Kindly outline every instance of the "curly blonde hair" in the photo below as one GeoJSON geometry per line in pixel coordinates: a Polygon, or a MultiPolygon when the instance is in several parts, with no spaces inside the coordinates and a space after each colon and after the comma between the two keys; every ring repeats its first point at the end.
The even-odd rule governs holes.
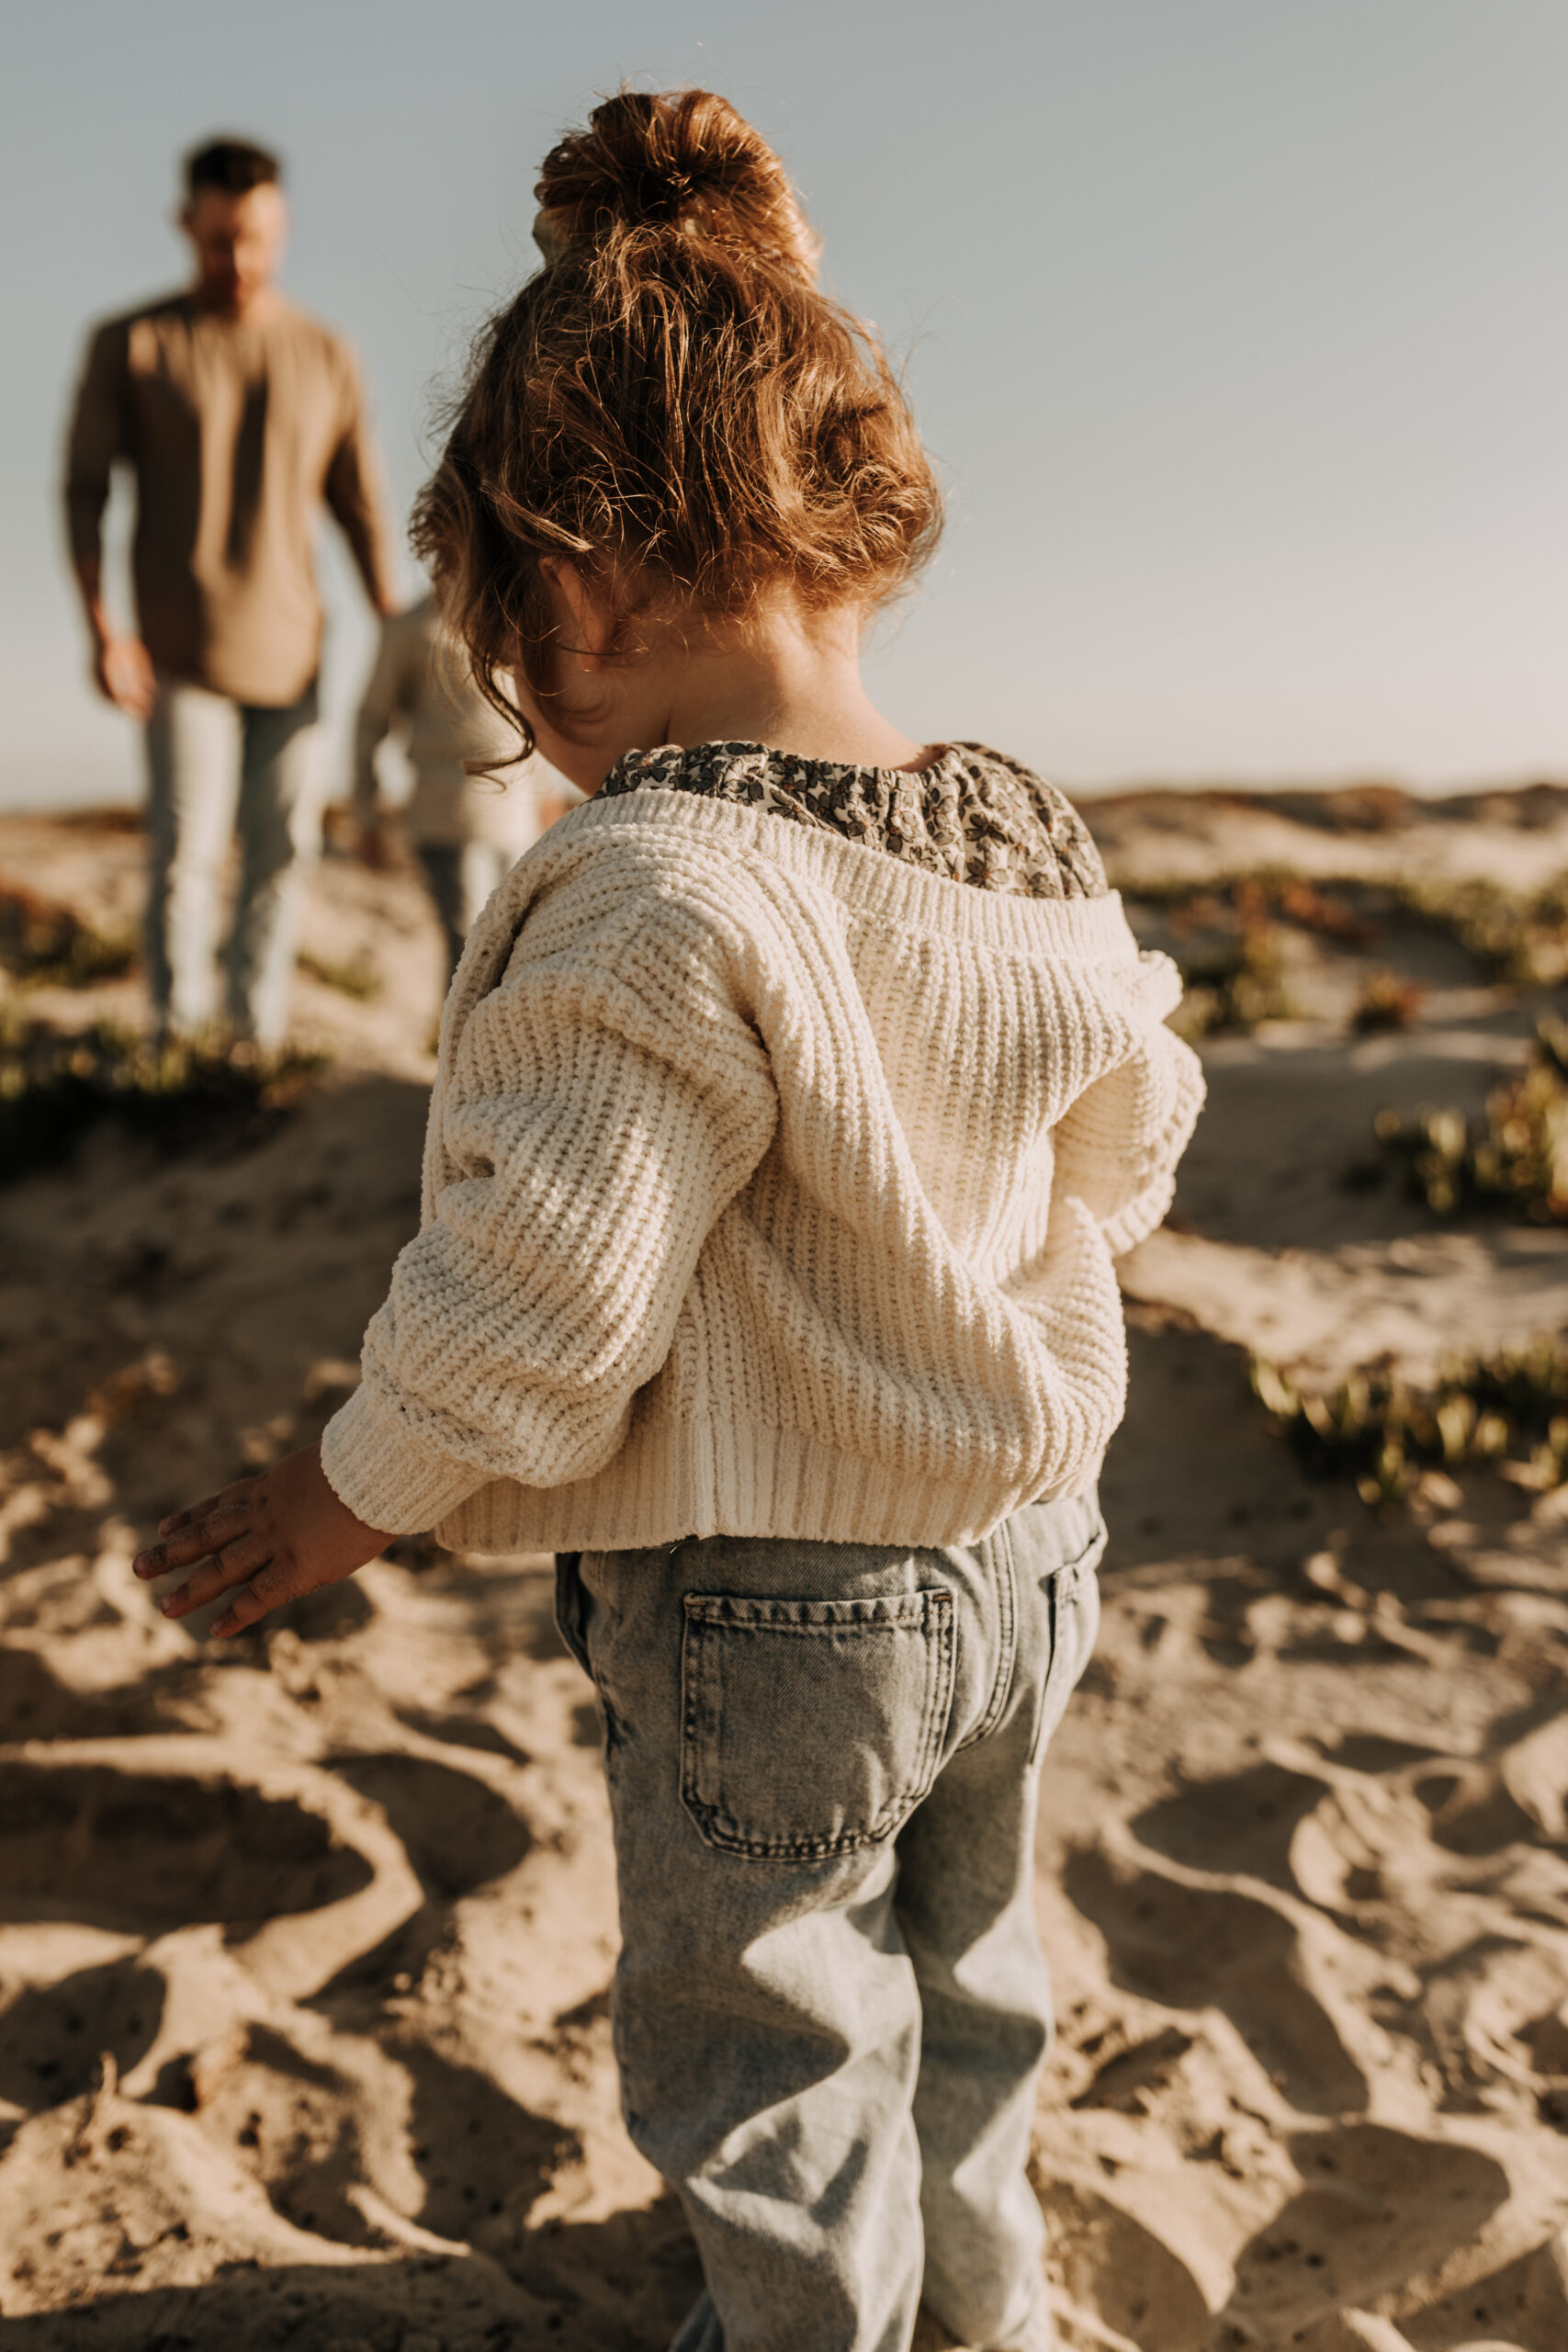
{"type": "Polygon", "coordinates": [[[432,570],[448,624],[467,647],[479,687],[533,749],[533,735],[505,689],[514,667],[542,701],[553,695],[558,628],[540,560],[564,555],[584,571],[616,616],[611,654],[631,650],[630,623],[651,607],[742,622],[770,592],[786,583],[808,610],[879,606],[910,582],[935,545],[942,514],[932,469],[880,342],[816,287],[818,243],[774,153],[722,97],[700,90],[654,96],[623,90],[549,153],[536,188],[547,263],[480,334],[438,467],[416,503],[412,543],[432,570]]]}

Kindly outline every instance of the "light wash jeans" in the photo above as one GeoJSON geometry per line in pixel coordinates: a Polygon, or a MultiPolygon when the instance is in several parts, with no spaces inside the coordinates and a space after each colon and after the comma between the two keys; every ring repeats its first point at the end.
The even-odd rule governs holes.
{"type": "Polygon", "coordinates": [[[314,683],[293,707],[244,707],[200,687],[164,678],[146,732],[149,780],[149,896],[146,922],[148,980],[155,1022],[161,1032],[197,1033],[214,1017],[214,964],[226,862],[238,823],[241,869],[226,951],[226,1014],[238,1034],[271,1049],[284,1040],[295,949],[299,887],[318,848],[320,813],[315,789],[318,696],[314,683]]]}
{"type": "Polygon", "coordinates": [[[671,1549],[560,1556],[557,1611],[564,1637],[593,1678],[603,1717],[619,1876],[623,1947],[614,1992],[615,2044],[630,2136],[681,2195],[702,2256],[708,2290],[675,2340],[684,2352],[908,2352],[920,2301],[964,2345],[1040,2352],[1051,2342],[1042,2266],[1043,2223],[1025,2173],[1037,2072],[1051,2037],[1050,1984],[1037,1937],[1032,1881],[1038,1760],[1094,1645],[1103,1526],[1093,1497],[1026,1508],[978,1544],[930,1550],[734,1538],[692,1539],[671,1549]]]}
{"type": "Polygon", "coordinates": [[[448,981],[456,969],[469,929],[513,862],[510,853],[479,841],[457,843],[418,842],[414,847],[442,928],[446,949],[448,981]]]}

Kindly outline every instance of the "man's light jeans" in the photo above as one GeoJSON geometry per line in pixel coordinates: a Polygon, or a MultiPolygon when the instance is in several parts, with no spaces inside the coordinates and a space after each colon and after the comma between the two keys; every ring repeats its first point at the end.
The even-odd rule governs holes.
{"type": "Polygon", "coordinates": [[[1026,1508],[976,1545],[928,1550],[731,1538],[693,1539],[670,1549],[560,1557],[557,1611],[564,1637],[593,1677],[603,1716],[619,1874],[623,1944],[615,1993],[615,2044],[630,2135],[682,2197],[709,2288],[675,2342],[685,2352],[908,2352],[920,2301],[964,2345],[1040,2352],[1049,2344],[1040,2211],[1025,2175],[1037,2072],[1051,2037],[1051,1999],[1032,1895],[1037,1765],[1094,1645],[1103,1524],[1092,1497],[1026,1508]]]}
{"type": "Polygon", "coordinates": [[[299,888],[318,847],[320,813],[315,789],[318,697],[314,683],[296,705],[279,708],[243,706],[199,687],[164,678],[146,731],[149,776],[149,896],[146,926],[148,984],[158,1029],[190,1035],[206,1027],[215,1016],[214,965],[227,861],[237,827],[240,842],[240,872],[225,956],[227,1016],[238,1035],[274,1049],[284,1038],[296,941],[299,888]]]}

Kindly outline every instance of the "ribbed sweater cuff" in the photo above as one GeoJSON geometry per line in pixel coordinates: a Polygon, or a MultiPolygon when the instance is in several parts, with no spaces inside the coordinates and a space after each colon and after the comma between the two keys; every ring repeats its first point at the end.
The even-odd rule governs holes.
{"type": "Polygon", "coordinates": [[[1164,1221],[1175,1194],[1175,1173],[1162,1177],[1135,1200],[1102,1224],[1101,1229],[1112,1258],[1119,1258],[1138,1245],[1164,1221]]]}
{"type": "Polygon", "coordinates": [[[452,1513],[485,1483],[487,1475],[438,1451],[413,1434],[398,1410],[375,1396],[364,1382],[327,1424],[320,1446],[323,1472],[338,1498],[368,1526],[392,1533],[423,1532],[452,1513]]]}

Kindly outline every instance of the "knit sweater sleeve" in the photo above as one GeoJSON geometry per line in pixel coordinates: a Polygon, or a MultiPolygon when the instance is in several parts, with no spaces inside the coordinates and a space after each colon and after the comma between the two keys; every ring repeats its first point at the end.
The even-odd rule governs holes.
{"type": "Polygon", "coordinates": [[[396,1532],[426,1529],[493,1478],[545,1488],[591,1477],[623,1446],[637,1392],[664,1363],[705,1238],[767,1149],[778,1112],[770,1064],[751,1023],[722,914],[694,899],[641,892],[609,859],[531,908],[498,983],[473,1006],[433,1099],[423,1227],[398,1259],[388,1297],[365,1336],[362,1385],[325,1430],[321,1460],[333,1490],[368,1524],[396,1532]]]}
{"type": "Polygon", "coordinates": [[[1055,1182],[1059,1189],[1082,1200],[1102,1230],[1112,1254],[1121,1255],[1156,1228],[1171,1205],[1177,1168],[1203,1103],[1205,1090],[1201,1063],[1193,1051],[1165,1024],[1182,995],[1179,978],[1169,957],[1146,952],[1139,956],[1125,986],[1117,991],[1124,1041],[1119,1060],[1075,1101],[1055,1130],[1055,1182]]]}

